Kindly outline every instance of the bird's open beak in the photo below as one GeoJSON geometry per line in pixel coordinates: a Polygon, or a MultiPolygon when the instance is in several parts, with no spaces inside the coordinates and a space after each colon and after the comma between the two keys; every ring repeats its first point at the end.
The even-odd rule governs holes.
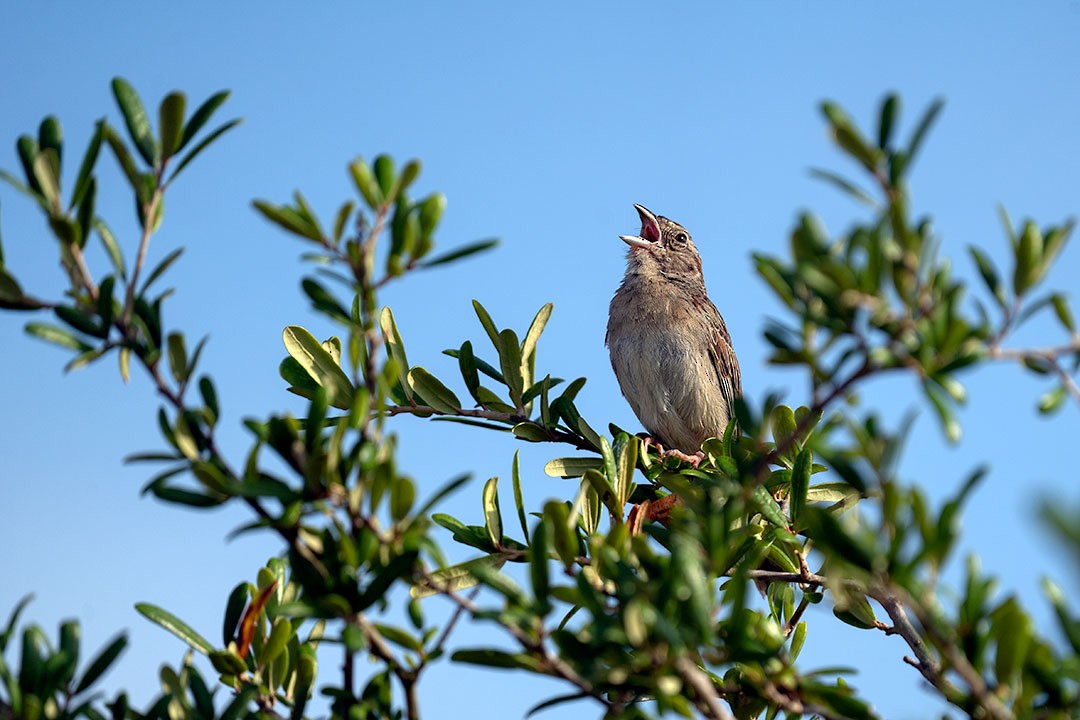
{"type": "Polygon", "coordinates": [[[635,204],[634,207],[638,211],[642,224],[640,235],[636,236],[624,235],[619,237],[625,242],[632,247],[649,247],[654,243],[659,241],[661,235],[658,221],[655,215],[645,207],[639,204],[635,204]]]}

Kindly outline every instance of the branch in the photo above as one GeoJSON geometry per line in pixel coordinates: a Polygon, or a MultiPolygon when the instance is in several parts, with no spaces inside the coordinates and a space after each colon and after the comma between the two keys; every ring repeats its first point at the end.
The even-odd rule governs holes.
{"type": "MultiPolygon", "coordinates": [[[[393,405],[383,409],[381,413],[387,417],[405,414],[426,416],[435,415],[445,417],[467,417],[491,420],[504,423],[512,426],[522,422],[534,422],[530,417],[516,413],[508,413],[475,408],[457,408],[454,412],[450,413],[425,405],[393,405]]],[[[598,450],[582,438],[569,432],[543,427],[537,423],[537,427],[541,428],[547,433],[549,442],[557,442],[569,444],[579,449],[594,452],[598,450]]]]}
{"type": "Polygon", "coordinates": [[[1080,353],[1080,335],[1074,337],[1070,344],[1052,347],[1024,349],[1002,348],[998,342],[992,342],[988,347],[988,355],[991,359],[1000,360],[1022,362],[1030,360],[1040,360],[1049,364],[1057,374],[1062,384],[1077,403],[1080,404],[1080,387],[1072,376],[1059,362],[1059,357],[1080,353]]]}
{"type": "MultiPolygon", "coordinates": [[[[611,701],[602,693],[594,688],[590,682],[579,675],[574,669],[558,656],[549,653],[542,643],[530,637],[515,624],[499,623],[521,644],[523,648],[537,656],[552,674],[571,683],[587,695],[592,697],[608,708],[612,707],[611,701]]],[[[473,601],[447,589],[443,594],[474,617],[481,610],[473,601]]],[[[437,586],[437,582],[425,571],[422,575],[425,581],[433,586],[437,586]]]]}
{"type": "Polygon", "coordinates": [[[150,240],[153,231],[154,219],[163,196],[163,188],[159,186],[154,192],[149,202],[144,206],[144,221],[143,230],[132,275],[127,288],[123,310],[120,317],[126,325],[130,319],[134,304],[136,289],[141,271],[145,263],[150,240]]]}
{"type": "Polygon", "coordinates": [[[675,660],[675,667],[686,684],[694,690],[694,703],[705,716],[714,720],[734,720],[734,716],[726,710],[720,702],[715,687],[707,675],[686,655],[682,655],[675,660]]]}
{"type": "Polygon", "coordinates": [[[944,676],[941,665],[932,658],[918,631],[908,619],[904,604],[910,606],[923,629],[948,663],[948,667],[961,677],[980,706],[995,720],[1013,720],[1014,715],[989,689],[983,677],[960,651],[954,639],[949,638],[926,609],[900,588],[876,588],[867,593],[883,607],[895,625],[885,633],[900,635],[916,655],[916,659],[905,658],[906,662],[914,667],[952,703],[965,694],[944,676]]]}

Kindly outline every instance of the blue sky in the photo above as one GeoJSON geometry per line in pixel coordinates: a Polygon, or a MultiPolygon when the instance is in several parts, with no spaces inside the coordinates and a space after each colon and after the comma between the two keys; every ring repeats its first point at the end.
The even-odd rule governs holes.
{"type": "MultiPolygon", "coordinates": [[[[608,301],[622,274],[624,248],[617,235],[637,230],[636,201],[689,227],[701,252],[711,296],[724,314],[741,361],[745,393],[755,398],[778,389],[792,405],[805,401],[806,378],[765,365],[764,319],[778,311],[752,269],[751,252],[784,253],[797,212],[810,208],[839,233],[863,210],[807,175],[813,165],[855,172],[827,142],[817,104],[836,99],[865,127],[887,90],[903,95],[905,130],[935,96],[948,102],[913,174],[915,209],[933,215],[943,250],[971,278],[965,247],[976,243],[1001,262],[1006,246],[994,205],[1047,225],[1078,213],[1077,160],[1080,155],[1080,4],[1050,0],[1042,3],[734,3],[542,5],[413,3],[286,5],[112,3],[100,5],[6,3],[0,10],[0,168],[16,169],[15,139],[53,112],[64,122],[69,158],[78,157],[98,116],[119,122],[108,86],[113,75],[126,76],[151,106],[172,89],[184,90],[192,104],[225,87],[234,93],[220,114],[245,121],[191,167],[172,191],[152,259],[185,245],[166,322],[195,336],[210,334],[202,370],[212,373],[222,396],[225,448],[238,455],[247,445],[240,418],[302,407],[277,377],[283,326],[302,323],[322,337],[334,329],[309,311],[299,288],[301,248],[250,210],[254,197],[283,201],[298,187],[325,218],[352,192],[344,167],[356,155],[423,159],[417,193],[442,190],[450,199],[439,239],[442,249],[496,235],[501,248],[466,264],[418,276],[386,292],[414,362],[452,380],[455,366],[440,350],[483,338],[469,302],[479,298],[500,324],[524,329],[539,305],[553,300],[556,309],[540,348],[539,367],[555,375],[590,378],[579,405],[595,425],[638,426],[610,371],[603,339],[608,301]]],[[[157,664],[181,659],[181,644],[135,614],[132,605],[145,600],[168,607],[215,640],[227,592],[278,548],[266,538],[224,539],[247,516],[238,509],[194,514],[137,495],[150,470],[120,462],[129,452],[159,448],[155,398],[141,376],[123,388],[113,361],[62,377],[66,354],[21,333],[28,316],[0,315],[0,572],[0,617],[28,590],[38,594],[27,615],[53,633],[60,618],[78,616],[89,648],[127,627],[133,645],[106,681],[143,703],[155,691],[157,664]]],[[[965,515],[966,548],[980,548],[984,566],[1034,607],[1048,632],[1037,585],[1042,574],[1061,574],[1055,546],[1033,526],[1037,498],[1080,496],[1066,469],[1080,426],[1075,406],[1046,421],[1033,411],[1044,384],[1011,367],[994,367],[969,375],[964,444],[947,448],[908,379],[875,383],[864,396],[893,420],[913,406],[922,409],[902,472],[942,499],[981,461],[992,468],[965,515]]],[[[515,443],[509,437],[405,418],[397,422],[404,467],[427,493],[464,470],[477,479],[443,508],[468,522],[479,522],[481,481],[508,474],[515,443]]],[[[824,614],[812,625],[804,658],[809,665],[854,665],[857,684],[886,717],[924,717],[933,707],[895,638],[846,630],[824,614]]],[[[446,705],[484,697],[474,717],[515,718],[558,688],[519,674],[477,672],[443,666],[432,672],[421,700],[428,717],[457,717],[446,705]]],[[[27,288],[51,296],[60,290],[54,248],[34,207],[4,186],[0,222],[7,264],[27,288]]],[[[129,200],[110,156],[102,155],[100,210],[130,249],[135,229],[129,200]]],[[[532,506],[573,493],[572,484],[544,477],[541,465],[561,449],[534,445],[522,449],[526,499],[532,506]]],[[[1080,249],[1069,246],[1047,284],[1073,292],[1080,269],[1080,249]]],[[[459,635],[462,646],[489,637],[472,626],[459,635]]]]}

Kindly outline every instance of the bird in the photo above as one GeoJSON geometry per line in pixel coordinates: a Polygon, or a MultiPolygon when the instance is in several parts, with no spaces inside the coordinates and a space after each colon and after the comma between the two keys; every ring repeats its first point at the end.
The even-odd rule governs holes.
{"type": "Polygon", "coordinates": [[[725,321],[706,293],[701,258],[689,232],[680,224],[635,203],[641,222],[640,234],[619,236],[629,247],[625,274],[611,301],[605,341],[620,389],[641,423],[661,450],[698,464],[702,442],[711,437],[722,436],[734,414],[734,402],[742,395],[740,368],[725,321]]]}

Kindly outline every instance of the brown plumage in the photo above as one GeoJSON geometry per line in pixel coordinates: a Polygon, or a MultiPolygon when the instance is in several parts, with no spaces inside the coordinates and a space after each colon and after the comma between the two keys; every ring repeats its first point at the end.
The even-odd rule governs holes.
{"type": "Polygon", "coordinates": [[[611,362],[622,391],[637,416],[652,437],[666,447],[690,455],[697,453],[705,439],[723,434],[733,413],[733,401],[741,395],[740,370],[724,320],[706,293],[700,256],[687,230],[670,219],[655,215],[641,205],[635,205],[642,222],[640,236],[620,236],[630,246],[625,276],[610,304],[606,340],[611,362]]]}

